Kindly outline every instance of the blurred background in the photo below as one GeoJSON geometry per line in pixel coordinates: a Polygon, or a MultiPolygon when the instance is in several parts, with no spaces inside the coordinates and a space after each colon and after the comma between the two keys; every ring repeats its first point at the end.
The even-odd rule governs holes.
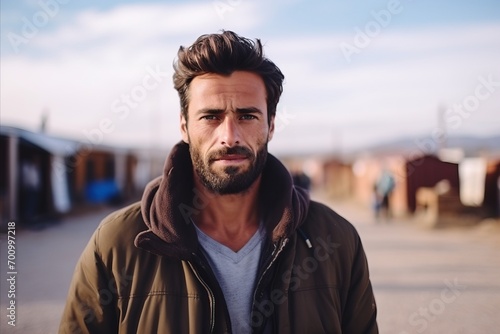
{"type": "MultiPolygon", "coordinates": [[[[88,214],[109,205],[123,205],[139,198],[146,183],[161,173],[163,162],[171,147],[180,140],[178,98],[172,84],[172,64],[180,45],[189,46],[199,35],[226,30],[263,41],[266,54],[285,74],[284,92],[277,110],[276,133],[268,149],[286,164],[298,184],[311,190],[313,196],[332,203],[351,203],[344,209],[355,217],[360,212],[367,213],[359,219],[368,223],[409,221],[433,228],[465,226],[475,227],[485,222],[498,222],[500,211],[500,2],[493,0],[469,1],[391,0],[354,3],[346,1],[249,1],[245,0],[195,1],[141,1],[1,0],[0,98],[0,213],[2,230],[13,219],[21,229],[88,214]]],[[[409,312],[402,317],[407,330],[424,328],[407,322],[409,312]]],[[[494,304],[499,306],[497,286],[494,304]]],[[[73,259],[64,266],[73,269],[73,259]]]]}

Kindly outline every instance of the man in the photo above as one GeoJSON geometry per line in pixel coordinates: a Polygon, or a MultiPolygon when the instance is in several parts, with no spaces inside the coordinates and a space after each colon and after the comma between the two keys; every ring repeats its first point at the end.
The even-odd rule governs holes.
{"type": "Polygon", "coordinates": [[[142,201],[112,214],[101,223],[82,255],[75,272],[60,329],[62,333],[377,333],[376,308],[364,252],[359,237],[352,225],[328,208],[309,199],[304,189],[293,186],[291,176],[280,162],[267,152],[267,144],[274,134],[276,109],[282,90],[283,74],[271,61],[264,57],[261,44],[227,31],[220,34],[203,35],[189,48],[180,48],[175,68],[174,84],[180,96],[182,141],[173,148],[166,162],[163,176],[153,181],[146,187],[142,201]]]}
{"type": "Polygon", "coordinates": [[[375,216],[378,221],[382,213],[385,215],[386,219],[390,219],[391,215],[390,200],[390,196],[393,191],[395,187],[395,182],[394,178],[388,168],[385,165],[382,170],[381,174],[374,186],[376,203],[375,206],[375,216]]]}

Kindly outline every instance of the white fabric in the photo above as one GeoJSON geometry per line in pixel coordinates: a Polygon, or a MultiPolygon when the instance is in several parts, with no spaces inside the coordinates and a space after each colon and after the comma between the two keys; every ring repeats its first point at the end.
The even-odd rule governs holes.
{"type": "Polygon", "coordinates": [[[66,172],[66,166],[64,162],[64,158],[61,156],[52,156],[51,159],[52,164],[51,167],[51,181],[54,206],[57,212],[62,213],[66,213],[70,211],[71,207],[71,202],[69,194],[69,189],[66,172]]]}

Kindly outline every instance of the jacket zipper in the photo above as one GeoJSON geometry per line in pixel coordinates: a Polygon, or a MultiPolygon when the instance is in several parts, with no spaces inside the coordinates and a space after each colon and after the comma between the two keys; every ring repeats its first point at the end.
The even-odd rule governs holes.
{"type": "Polygon", "coordinates": [[[215,296],[213,292],[209,286],[194,267],[191,262],[188,261],[189,264],[194,273],[200,282],[204,287],[207,291],[209,295],[211,311],[210,312],[210,333],[214,333],[215,321],[215,309],[216,311],[215,304],[215,296]]]}
{"type": "MultiPolygon", "coordinates": [[[[285,238],[278,249],[275,244],[275,249],[271,255],[271,258],[268,265],[266,267],[259,278],[254,294],[254,303],[252,306],[252,311],[255,305],[255,301],[257,300],[257,293],[260,289],[260,286],[265,275],[275,262],[277,258],[282,251],[284,247],[285,247],[289,240],[289,238],[285,238]]],[[[262,294],[262,291],[259,293],[262,294]]]]}
{"type": "Polygon", "coordinates": [[[278,256],[282,251],[284,247],[285,247],[289,240],[287,237],[286,239],[284,239],[279,249],[275,249],[274,254],[271,254],[272,258],[271,258],[270,262],[263,272],[259,279],[257,286],[258,287],[262,281],[263,278],[268,270],[269,270],[276,260],[278,256]]]}

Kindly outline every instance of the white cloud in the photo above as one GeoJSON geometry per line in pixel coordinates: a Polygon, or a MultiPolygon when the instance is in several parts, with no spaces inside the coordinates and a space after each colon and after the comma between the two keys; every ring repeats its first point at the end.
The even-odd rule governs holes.
{"type": "MultiPolygon", "coordinates": [[[[456,27],[442,30],[425,30],[401,32],[386,32],[360,53],[360,59],[349,64],[335,56],[339,41],[346,37],[338,35],[323,35],[310,39],[305,36],[284,42],[283,53],[274,51],[276,58],[284,60],[284,68],[287,79],[283,103],[287,108],[296,110],[297,121],[291,122],[275,140],[275,147],[285,148],[290,141],[308,141],[313,148],[318,137],[322,137],[327,146],[333,149],[335,144],[333,139],[325,140],[323,133],[342,130],[345,147],[356,146],[396,136],[415,136],[428,133],[437,126],[437,111],[440,105],[450,107],[474,92],[479,76],[485,77],[491,74],[500,82],[500,72],[497,65],[500,57],[500,46],[495,45],[491,36],[500,32],[500,25],[456,27]],[[288,56],[296,53],[300,55],[296,58],[288,56]],[[403,42],[412,46],[410,50],[403,42]]],[[[455,132],[494,133],[500,129],[496,121],[500,99],[500,88],[488,100],[481,104],[477,112],[469,117],[455,132]]]]}
{"type": "Polygon", "coordinates": [[[83,43],[96,43],[104,45],[110,42],[117,45],[127,44],[138,46],[146,45],[152,41],[166,40],[173,37],[176,39],[180,36],[198,35],[204,32],[214,32],[223,28],[227,25],[237,24],[240,29],[248,29],[258,24],[260,15],[255,15],[255,7],[248,3],[243,3],[226,13],[221,17],[211,1],[204,2],[183,4],[163,4],[159,3],[123,5],[106,12],[87,10],[78,15],[75,19],[73,24],[63,27],[54,33],[46,34],[34,40],[37,46],[46,49],[63,46],[77,46],[83,43]]]}

